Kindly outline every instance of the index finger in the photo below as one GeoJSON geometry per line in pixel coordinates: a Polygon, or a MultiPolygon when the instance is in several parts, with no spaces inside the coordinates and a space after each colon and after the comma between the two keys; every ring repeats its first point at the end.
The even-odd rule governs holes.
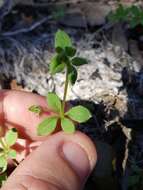
{"type": "Polygon", "coordinates": [[[29,111],[28,108],[32,105],[39,105],[43,107],[46,107],[47,105],[45,98],[36,94],[33,94],[28,92],[8,90],[1,90],[0,93],[0,120],[1,124],[9,124],[15,126],[22,135],[31,139],[32,140],[38,140],[42,138],[37,137],[36,131],[36,127],[44,117],[51,114],[51,112],[50,111],[45,114],[42,114],[42,116],[38,116],[35,114],[29,111]]]}

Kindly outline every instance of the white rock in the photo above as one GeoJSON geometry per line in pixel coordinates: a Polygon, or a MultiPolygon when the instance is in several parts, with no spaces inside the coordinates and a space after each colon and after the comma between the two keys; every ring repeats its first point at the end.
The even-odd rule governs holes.
{"type": "Polygon", "coordinates": [[[84,2],[80,4],[81,9],[83,12],[83,13],[85,16],[89,25],[92,26],[102,25],[105,24],[106,20],[106,16],[108,15],[111,10],[110,6],[103,4],[92,2],[84,2]]]}

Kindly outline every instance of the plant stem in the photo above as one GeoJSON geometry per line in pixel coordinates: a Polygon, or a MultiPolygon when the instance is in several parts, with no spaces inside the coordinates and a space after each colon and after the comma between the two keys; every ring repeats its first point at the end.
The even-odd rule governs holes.
{"type": "Polygon", "coordinates": [[[65,108],[66,99],[68,87],[68,69],[66,69],[66,77],[64,91],[64,95],[62,103],[62,116],[64,116],[64,112],[65,108]]]}
{"type": "Polygon", "coordinates": [[[19,165],[19,164],[16,159],[12,159],[13,162],[16,167],[19,165]]]}

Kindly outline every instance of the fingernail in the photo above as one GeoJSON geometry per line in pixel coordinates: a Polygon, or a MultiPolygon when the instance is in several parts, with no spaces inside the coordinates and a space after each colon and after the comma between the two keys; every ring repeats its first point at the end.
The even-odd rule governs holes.
{"type": "Polygon", "coordinates": [[[72,142],[66,142],[63,146],[63,153],[65,158],[70,165],[70,166],[77,174],[80,178],[82,180],[86,179],[88,176],[91,170],[90,163],[88,157],[88,156],[81,146],[77,144],[72,142]]]}

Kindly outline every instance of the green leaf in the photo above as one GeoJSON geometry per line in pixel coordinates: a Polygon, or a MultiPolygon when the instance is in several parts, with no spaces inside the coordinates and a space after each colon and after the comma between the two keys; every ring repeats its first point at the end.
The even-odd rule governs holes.
{"type": "Polygon", "coordinates": [[[70,80],[71,85],[74,85],[77,79],[78,74],[76,68],[72,66],[68,66],[68,74],[69,72],[68,77],[69,82],[70,80]]]}
{"type": "Polygon", "coordinates": [[[42,109],[41,106],[35,105],[31,105],[33,106],[29,107],[29,111],[33,112],[40,115],[42,113],[42,109]]]}
{"type": "Polygon", "coordinates": [[[141,9],[140,16],[141,22],[143,19],[143,11],[141,9]]]}
{"type": "Polygon", "coordinates": [[[143,17],[140,21],[140,23],[143,27],[143,17]]]}
{"type": "Polygon", "coordinates": [[[13,159],[15,159],[17,155],[17,152],[15,150],[11,149],[10,150],[8,154],[8,158],[9,157],[13,159]]]}
{"type": "Polygon", "coordinates": [[[137,18],[132,18],[129,23],[131,28],[134,28],[139,24],[139,20],[135,19],[137,18]]]}
{"type": "Polygon", "coordinates": [[[71,57],[75,56],[76,52],[76,49],[72,47],[66,47],[65,50],[67,56],[71,57]]]}
{"type": "Polygon", "coordinates": [[[76,57],[72,59],[71,62],[73,65],[78,66],[83,65],[88,63],[86,59],[80,57],[76,57]]]}
{"type": "Polygon", "coordinates": [[[67,112],[66,113],[67,116],[73,120],[78,122],[81,123],[86,121],[92,117],[91,114],[88,109],[84,107],[79,105],[80,106],[76,106],[72,108],[67,112]]]}
{"type": "Polygon", "coordinates": [[[6,172],[7,166],[7,161],[5,157],[3,156],[1,156],[0,159],[0,167],[1,171],[0,171],[2,174],[5,170],[6,172]]]}
{"type": "Polygon", "coordinates": [[[52,133],[56,128],[57,123],[58,119],[59,118],[53,117],[49,117],[51,118],[47,118],[42,121],[38,126],[37,131],[39,136],[48,135],[52,133]]]}
{"type": "Polygon", "coordinates": [[[68,64],[70,61],[68,57],[68,56],[64,53],[60,55],[61,57],[62,62],[65,62],[63,63],[68,64]]]}
{"type": "Polygon", "coordinates": [[[63,53],[63,49],[59,47],[58,47],[56,48],[55,49],[58,54],[59,54],[63,53]]]}
{"type": "Polygon", "coordinates": [[[54,93],[48,93],[47,98],[48,108],[49,108],[58,113],[62,112],[61,111],[61,101],[59,97],[54,93]]]}
{"type": "Polygon", "coordinates": [[[51,74],[55,74],[59,72],[63,71],[64,67],[65,69],[65,65],[66,64],[62,63],[62,60],[60,56],[59,55],[55,55],[52,59],[50,65],[50,72],[51,74]]]}
{"type": "Polygon", "coordinates": [[[6,172],[0,175],[0,187],[2,187],[7,179],[7,173],[6,172]]]}
{"type": "Polygon", "coordinates": [[[113,11],[109,13],[108,19],[113,22],[126,21],[128,19],[128,15],[130,11],[130,8],[126,7],[128,8],[123,7],[122,3],[121,5],[120,3],[119,6],[116,10],[117,11],[113,11]]]}
{"type": "Polygon", "coordinates": [[[116,12],[116,15],[119,20],[120,21],[124,20],[124,19],[126,15],[126,9],[122,6],[124,5],[120,4],[116,12]]]}
{"type": "MultiPolygon", "coordinates": [[[[0,148],[0,156],[3,156],[4,154],[4,148],[0,148]]],[[[2,138],[1,140],[3,140],[2,138]]]]}
{"type": "Polygon", "coordinates": [[[109,17],[107,17],[110,22],[114,22],[118,21],[118,19],[115,13],[111,11],[108,16],[109,17]]]}
{"type": "Polygon", "coordinates": [[[65,67],[65,65],[66,64],[62,63],[61,64],[57,66],[54,70],[54,73],[53,74],[59,73],[63,71],[65,67]]]}
{"type": "Polygon", "coordinates": [[[63,49],[65,49],[65,47],[72,47],[72,42],[69,36],[68,35],[68,34],[61,30],[58,30],[55,37],[55,48],[59,48],[59,47],[63,49]]]}
{"type": "Polygon", "coordinates": [[[11,146],[15,144],[18,137],[18,134],[16,129],[14,128],[11,129],[6,133],[5,140],[8,146],[11,146]]]}
{"type": "Polygon", "coordinates": [[[134,5],[132,5],[131,9],[130,7],[130,12],[136,17],[140,16],[140,11],[139,7],[138,7],[134,5]]]}
{"type": "Polygon", "coordinates": [[[74,133],[75,131],[75,127],[72,121],[67,118],[63,118],[62,120],[61,118],[61,123],[62,129],[65,131],[63,132],[70,133],[74,133]]]}

